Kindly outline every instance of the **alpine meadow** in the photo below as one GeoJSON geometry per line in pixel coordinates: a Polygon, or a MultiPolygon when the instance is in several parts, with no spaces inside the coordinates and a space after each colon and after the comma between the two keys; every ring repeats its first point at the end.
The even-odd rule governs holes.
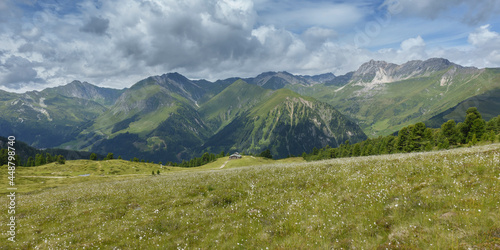
{"type": "Polygon", "coordinates": [[[486,0],[470,1],[355,0],[351,1],[275,0],[128,0],[24,1],[0,0],[0,208],[0,249],[500,249],[500,2],[486,0]]]}

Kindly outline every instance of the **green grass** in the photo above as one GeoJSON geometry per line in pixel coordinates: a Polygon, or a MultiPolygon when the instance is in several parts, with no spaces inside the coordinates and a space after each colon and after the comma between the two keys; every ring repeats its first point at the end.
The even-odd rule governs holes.
{"type": "Polygon", "coordinates": [[[456,73],[451,84],[441,86],[441,79],[447,70],[432,73],[428,76],[415,78],[384,84],[374,89],[364,90],[361,86],[350,84],[346,85],[340,90],[336,87],[311,87],[307,90],[301,90],[302,93],[333,105],[339,111],[357,121],[365,133],[370,137],[376,137],[380,135],[387,135],[399,130],[404,127],[433,117],[455,106],[461,102],[469,98],[486,94],[500,87],[500,75],[498,70],[486,69],[483,71],[472,74],[466,72],[456,73]]]}
{"type": "MultiPolygon", "coordinates": [[[[107,171],[129,165],[115,175],[95,176],[60,179],[68,182],[48,189],[38,182],[39,191],[19,192],[16,217],[19,225],[16,244],[2,243],[3,248],[104,248],[108,249],[195,248],[209,249],[218,248],[280,249],[300,248],[307,249],[342,248],[460,249],[469,248],[490,249],[500,246],[500,144],[433,152],[351,158],[305,163],[296,158],[278,162],[245,156],[242,160],[229,161],[225,168],[219,168],[227,160],[222,158],[212,164],[197,168],[164,170],[160,176],[150,176],[152,165],[114,160],[100,164],[107,171]],[[133,171],[132,166],[137,167],[147,175],[126,176],[133,171]]],[[[31,174],[49,175],[51,171],[70,176],[85,172],[98,173],[95,163],[87,161],[69,161],[66,165],[49,165],[43,168],[18,169],[18,187],[22,190],[24,175],[31,174]]],[[[7,204],[7,196],[1,195],[0,204],[7,204]]],[[[1,177],[4,188],[6,179],[4,166],[1,177]]],[[[0,219],[6,223],[8,215],[4,211],[0,219]]]]}
{"type": "Polygon", "coordinates": [[[204,116],[206,118],[210,120],[219,118],[229,120],[239,113],[247,110],[259,103],[264,98],[269,95],[271,91],[260,87],[256,85],[248,84],[242,80],[238,80],[225,89],[220,93],[210,100],[202,105],[199,110],[204,116]]]}

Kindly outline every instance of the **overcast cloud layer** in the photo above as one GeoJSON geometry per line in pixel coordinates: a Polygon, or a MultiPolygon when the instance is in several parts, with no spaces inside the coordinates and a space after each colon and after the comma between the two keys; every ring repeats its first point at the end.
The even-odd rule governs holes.
{"type": "Polygon", "coordinates": [[[1,0],[0,5],[0,89],[18,92],[62,85],[75,80],[87,81],[97,85],[118,88],[128,87],[147,76],[176,71],[190,78],[214,80],[233,76],[250,77],[265,71],[286,71],[296,74],[317,74],[329,72],[339,75],[356,69],[363,63],[371,59],[400,63],[416,59],[424,60],[433,57],[443,57],[461,65],[481,67],[500,67],[500,4],[495,0],[429,0],[329,1],[217,0],[176,0],[148,1],[128,0],[32,1],[1,0]]]}

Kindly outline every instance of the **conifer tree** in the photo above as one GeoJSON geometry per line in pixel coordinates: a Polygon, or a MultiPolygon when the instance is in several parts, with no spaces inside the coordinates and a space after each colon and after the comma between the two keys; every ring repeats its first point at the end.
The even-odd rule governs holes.
{"type": "Polygon", "coordinates": [[[35,159],[35,166],[40,166],[46,164],[46,159],[43,154],[36,154],[35,159]]]}
{"type": "Polygon", "coordinates": [[[489,139],[493,144],[495,141],[496,136],[494,131],[492,129],[489,134],[489,139]]]}
{"type": "Polygon", "coordinates": [[[35,162],[33,158],[33,157],[30,156],[27,161],[26,165],[27,167],[31,167],[35,166],[35,162]]]}
{"type": "Polygon", "coordinates": [[[46,162],[47,164],[50,163],[54,162],[56,160],[50,155],[52,154],[48,153],[46,155],[46,162]]]}
{"type": "Polygon", "coordinates": [[[469,146],[473,146],[477,144],[477,138],[476,134],[473,134],[473,135],[470,141],[469,142],[469,146]]]}
{"type": "Polygon", "coordinates": [[[58,155],[57,158],[57,163],[61,164],[65,164],[65,160],[66,161],[64,157],[62,155],[58,155]]]}
{"type": "Polygon", "coordinates": [[[459,132],[456,125],[454,120],[448,120],[448,121],[441,125],[441,129],[440,134],[447,138],[450,144],[452,145],[456,145],[459,141],[459,132]]]}
{"type": "Polygon", "coordinates": [[[485,131],[485,122],[482,118],[481,114],[479,112],[476,107],[470,107],[466,112],[466,117],[462,127],[460,128],[462,133],[465,138],[465,142],[467,142],[471,141],[474,134],[476,135],[476,141],[479,136],[480,139],[485,131]]]}

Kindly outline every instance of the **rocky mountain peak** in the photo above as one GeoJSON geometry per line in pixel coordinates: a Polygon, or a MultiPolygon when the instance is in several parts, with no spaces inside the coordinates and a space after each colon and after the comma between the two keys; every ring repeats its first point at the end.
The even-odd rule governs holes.
{"type": "Polygon", "coordinates": [[[377,84],[403,80],[413,77],[423,77],[439,71],[446,70],[452,67],[459,69],[463,68],[462,66],[455,64],[446,59],[440,58],[433,58],[423,61],[415,60],[399,65],[382,61],[376,61],[372,60],[360,66],[360,67],[353,75],[351,82],[358,84],[362,84],[366,83],[377,84]]]}
{"type": "Polygon", "coordinates": [[[372,60],[361,65],[354,75],[360,75],[371,74],[375,74],[381,69],[385,69],[391,66],[397,66],[397,65],[383,61],[376,61],[372,59],[372,60]]]}

